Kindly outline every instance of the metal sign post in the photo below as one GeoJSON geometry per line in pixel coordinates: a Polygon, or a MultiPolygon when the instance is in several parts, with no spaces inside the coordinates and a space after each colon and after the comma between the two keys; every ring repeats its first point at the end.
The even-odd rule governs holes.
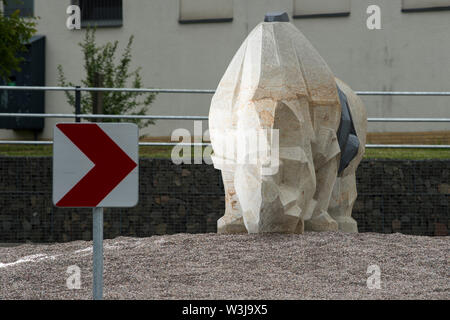
{"type": "Polygon", "coordinates": [[[138,201],[138,128],[135,124],[127,123],[59,123],[54,127],[53,162],[53,202],[56,207],[77,208],[92,208],[93,220],[93,300],[99,300],[103,299],[103,207],[134,207],[138,201]]]}
{"type": "Polygon", "coordinates": [[[93,300],[103,300],[103,207],[97,207],[93,209],[93,300]]]}

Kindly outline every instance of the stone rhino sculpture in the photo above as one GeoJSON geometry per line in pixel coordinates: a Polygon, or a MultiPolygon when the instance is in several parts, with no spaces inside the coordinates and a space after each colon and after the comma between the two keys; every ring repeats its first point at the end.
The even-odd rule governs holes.
{"type": "Polygon", "coordinates": [[[218,233],[260,233],[267,232],[302,233],[306,230],[318,231],[339,230],[357,233],[357,223],[351,216],[352,208],[357,196],[355,172],[363,156],[365,148],[367,124],[366,111],[360,98],[343,82],[335,77],[326,63],[301,32],[289,22],[287,14],[267,14],[265,21],[257,25],[246,38],[233,58],[220,82],[211,102],[209,117],[210,138],[214,152],[212,158],[215,168],[221,170],[225,193],[226,208],[224,216],[218,220],[218,233]],[[240,161],[235,147],[250,130],[250,136],[261,136],[265,147],[263,151],[250,148],[242,148],[241,160],[254,153],[261,156],[252,162],[240,161]]]}

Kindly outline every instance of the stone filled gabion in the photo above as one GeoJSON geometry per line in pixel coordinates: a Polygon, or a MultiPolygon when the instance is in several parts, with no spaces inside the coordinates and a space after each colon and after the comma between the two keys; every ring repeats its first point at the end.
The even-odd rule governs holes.
{"type": "MultiPolygon", "coordinates": [[[[352,215],[358,224],[359,232],[400,233],[426,236],[447,235],[450,227],[450,160],[372,160],[362,160],[356,174],[358,193],[352,215]]],[[[139,203],[135,208],[119,209],[106,209],[104,215],[105,221],[104,232],[105,238],[124,236],[146,237],[160,234],[217,232],[217,219],[222,216],[225,207],[224,192],[220,172],[210,165],[173,164],[170,159],[140,159],[139,180],[139,203]]],[[[92,239],[92,209],[66,209],[53,207],[51,199],[52,189],[52,157],[0,157],[0,242],[60,242],[92,239]]]]}

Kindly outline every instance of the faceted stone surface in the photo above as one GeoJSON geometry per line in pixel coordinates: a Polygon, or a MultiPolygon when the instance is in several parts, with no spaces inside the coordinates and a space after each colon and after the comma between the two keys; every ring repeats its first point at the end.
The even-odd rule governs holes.
{"type": "Polygon", "coordinates": [[[214,153],[212,158],[215,168],[221,170],[225,191],[226,212],[218,222],[218,233],[257,233],[268,232],[301,233],[305,230],[323,231],[339,229],[350,232],[358,232],[356,223],[350,216],[356,197],[355,171],[364,153],[367,125],[366,113],[362,102],[346,84],[336,78],[326,63],[301,32],[289,22],[262,22],[253,29],[236,53],[219,84],[211,103],[209,118],[209,130],[214,153]],[[341,108],[337,87],[346,95],[360,145],[356,156],[342,172],[337,176],[341,151],[336,136],[341,116],[341,108]]]}

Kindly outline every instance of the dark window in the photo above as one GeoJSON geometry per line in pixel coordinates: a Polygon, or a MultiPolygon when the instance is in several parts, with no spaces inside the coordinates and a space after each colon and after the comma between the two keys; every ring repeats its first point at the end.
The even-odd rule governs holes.
{"type": "Polygon", "coordinates": [[[437,7],[432,7],[416,8],[404,9],[400,10],[404,13],[425,12],[434,11],[446,11],[450,10],[450,6],[443,6],[439,7],[435,6],[437,7]]]}
{"type": "Polygon", "coordinates": [[[74,0],[73,3],[79,5],[81,10],[81,24],[83,27],[90,26],[106,27],[111,26],[122,26],[123,15],[122,14],[122,0],[74,0]]]}
{"type": "MultiPolygon", "coordinates": [[[[45,86],[45,36],[37,35],[31,38],[26,45],[28,51],[17,54],[24,59],[20,64],[21,71],[13,71],[8,85],[17,86],[45,86]]],[[[0,113],[45,113],[45,95],[43,91],[12,91],[0,90],[0,113]]],[[[44,127],[44,118],[6,117],[0,117],[0,128],[20,130],[42,130],[44,127]]]]}
{"type": "Polygon", "coordinates": [[[33,16],[34,12],[34,0],[8,0],[4,5],[4,11],[5,15],[9,15],[15,11],[20,9],[20,16],[24,17],[29,16],[33,16]]]}
{"type": "Polygon", "coordinates": [[[212,23],[229,22],[233,21],[233,0],[179,0],[179,23],[183,24],[202,23],[212,23]]]}
{"type": "Polygon", "coordinates": [[[450,10],[450,0],[432,0],[434,1],[426,0],[428,1],[422,0],[402,0],[402,12],[406,13],[413,12],[420,12],[435,11],[450,10]]]}

